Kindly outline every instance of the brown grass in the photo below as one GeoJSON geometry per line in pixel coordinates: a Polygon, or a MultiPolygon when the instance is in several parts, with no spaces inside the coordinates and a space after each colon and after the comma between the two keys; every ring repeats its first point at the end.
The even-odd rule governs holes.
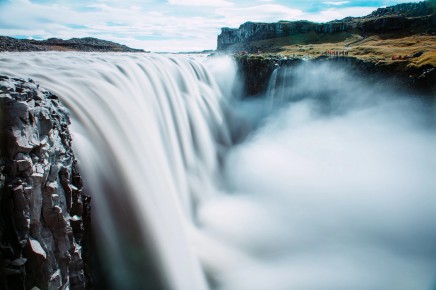
{"type": "Polygon", "coordinates": [[[407,62],[408,66],[419,67],[426,65],[436,66],[436,36],[422,34],[408,35],[391,34],[379,35],[370,35],[366,37],[357,34],[341,33],[323,35],[313,32],[309,33],[288,37],[272,39],[253,42],[252,45],[259,48],[264,53],[278,53],[285,56],[316,57],[321,55],[328,50],[349,50],[349,56],[354,56],[360,59],[389,63],[396,62],[407,62]],[[397,55],[403,56],[407,55],[411,56],[418,52],[422,52],[421,56],[404,60],[392,60],[392,56],[397,55]]]}
{"type": "Polygon", "coordinates": [[[57,51],[74,51],[74,49],[67,48],[62,46],[55,45],[51,45],[46,47],[50,50],[57,51]]]}

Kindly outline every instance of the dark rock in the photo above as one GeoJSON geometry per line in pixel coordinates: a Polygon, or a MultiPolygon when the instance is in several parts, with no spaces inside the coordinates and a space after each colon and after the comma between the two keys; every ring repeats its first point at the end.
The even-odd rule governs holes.
{"type": "Polygon", "coordinates": [[[412,3],[405,3],[392,6],[384,8],[380,8],[368,15],[370,17],[374,17],[391,16],[393,15],[398,16],[413,17],[417,17],[431,14],[433,12],[430,1],[422,1],[424,2],[412,3]]]}
{"type": "MultiPolygon", "coordinates": [[[[241,25],[238,29],[227,28],[222,28],[221,34],[218,37],[218,41],[217,50],[222,51],[231,50],[229,51],[246,50],[250,52],[256,52],[243,46],[234,48],[233,45],[240,43],[244,43],[252,41],[282,37],[294,35],[298,33],[305,33],[317,30],[329,30],[329,27],[322,28],[319,24],[307,21],[297,21],[293,22],[281,21],[276,23],[261,23],[247,22],[241,25]]],[[[340,27],[347,29],[342,23],[340,27]]]]}
{"type": "MultiPolygon", "coordinates": [[[[44,48],[30,43],[25,40],[16,39],[11,37],[4,36],[0,36],[0,51],[43,51],[47,49],[44,49],[44,48]]],[[[2,89],[1,83],[0,85],[0,89],[2,89]]]]}
{"type": "Polygon", "coordinates": [[[254,55],[235,55],[235,59],[238,67],[239,75],[241,76],[243,85],[243,97],[251,96],[249,97],[258,96],[264,94],[267,88],[269,80],[274,70],[283,65],[289,65],[301,62],[303,59],[293,58],[285,58],[275,55],[268,56],[254,55]]]}
{"type": "MultiPolygon", "coordinates": [[[[124,45],[113,42],[90,37],[80,38],[74,38],[67,40],[55,38],[50,38],[46,40],[17,39],[10,37],[0,36],[0,51],[48,51],[52,50],[69,51],[105,52],[145,52],[141,49],[134,49],[124,45]]],[[[1,82],[0,87],[1,89],[1,82]]]]}
{"type": "Polygon", "coordinates": [[[83,193],[83,184],[76,166],[76,161],[71,146],[71,136],[68,130],[69,120],[68,114],[64,108],[60,106],[58,98],[49,92],[42,89],[31,80],[13,79],[0,76],[0,109],[2,118],[0,132],[1,141],[0,164],[0,257],[3,261],[0,265],[1,289],[30,289],[34,287],[42,289],[85,289],[86,280],[83,250],[86,246],[83,242],[89,219],[84,208],[89,208],[88,199],[83,193]]]}
{"type": "Polygon", "coordinates": [[[233,56],[237,64],[239,73],[242,79],[243,87],[243,97],[251,97],[262,96],[266,92],[272,73],[276,68],[295,65],[304,61],[321,62],[329,62],[347,69],[351,72],[360,75],[376,80],[382,78],[392,80],[401,88],[419,93],[430,98],[435,97],[436,87],[436,70],[432,66],[414,67],[410,67],[405,63],[391,63],[375,62],[368,60],[364,60],[354,57],[340,57],[338,58],[320,57],[308,60],[304,60],[300,58],[289,58],[278,55],[269,55],[265,56],[259,55],[243,55],[235,54],[233,56]]]}

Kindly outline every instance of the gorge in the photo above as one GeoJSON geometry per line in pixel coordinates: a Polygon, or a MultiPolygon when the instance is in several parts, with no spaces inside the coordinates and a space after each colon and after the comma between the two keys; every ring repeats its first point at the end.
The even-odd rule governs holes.
{"type": "Polygon", "coordinates": [[[434,149],[436,143],[435,14],[430,1],[381,8],[364,17],[351,17],[322,24],[305,21],[266,23],[247,22],[236,29],[223,28],[217,40],[217,51],[212,54],[164,54],[150,53],[94,38],[50,39],[39,41],[0,37],[0,123],[0,289],[76,289],[223,290],[342,290],[357,289],[434,290],[436,286],[436,155],[434,149]]]}
{"type": "MultiPolygon", "coordinates": [[[[298,289],[431,289],[435,286],[434,271],[436,267],[435,182],[434,178],[436,159],[433,148],[436,138],[434,112],[429,100],[397,89],[385,81],[369,82],[334,64],[305,62],[278,70],[273,74],[264,97],[241,100],[236,66],[231,57],[209,58],[131,54],[111,54],[51,53],[4,54],[0,56],[0,75],[27,76],[57,95],[70,112],[73,145],[84,181],[86,194],[92,196],[96,245],[103,281],[94,281],[96,289],[221,289],[225,290],[298,289]]],[[[63,284],[74,289],[73,284],[63,284]]]]}

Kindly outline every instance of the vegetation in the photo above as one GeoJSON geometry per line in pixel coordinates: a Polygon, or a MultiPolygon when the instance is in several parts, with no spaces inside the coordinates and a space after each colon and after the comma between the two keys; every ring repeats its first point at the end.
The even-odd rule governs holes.
{"type": "Polygon", "coordinates": [[[356,34],[351,34],[344,32],[324,35],[311,32],[312,33],[294,35],[289,37],[277,38],[252,42],[251,45],[258,48],[261,54],[277,53],[282,56],[308,57],[311,58],[322,56],[328,51],[348,51],[349,56],[353,56],[363,60],[369,60],[377,62],[384,62],[389,63],[401,61],[406,62],[411,66],[420,67],[426,65],[436,66],[436,45],[435,36],[422,33],[410,35],[389,34],[364,36],[356,34]],[[392,60],[393,56],[401,56],[401,59],[392,60]]]}

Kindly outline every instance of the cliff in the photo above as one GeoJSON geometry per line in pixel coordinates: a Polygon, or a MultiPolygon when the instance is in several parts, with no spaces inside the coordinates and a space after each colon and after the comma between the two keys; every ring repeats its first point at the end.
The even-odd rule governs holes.
{"type": "Polygon", "coordinates": [[[13,79],[0,75],[0,102],[1,116],[0,131],[1,135],[0,168],[0,289],[29,289],[36,287],[43,289],[85,289],[85,269],[84,256],[86,249],[89,226],[89,198],[84,195],[82,181],[71,145],[72,140],[68,128],[70,122],[67,111],[61,106],[58,97],[41,88],[31,80],[13,79]]]}
{"type": "Polygon", "coordinates": [[[321,56],[313,59],[305,60],[299,57],[284,57],[276,54],[264,55],[246,55],[234,55],[243,86],[243,97],[254,97],[261,96],[266,92],[273,70],[296,65],[305,61],[318,62],[328,62],[345,67],[349,68],[351,72],[363,76],[368,79],[385,79],[397,84],[399,88],[421,94],[429,99],[434,99],[436,95],[436,70],[433,65],[427,64],[419,67],[413,66],[409,66],[407,62],[392,62],[388,63],[380,62],[374,62],[370,60],[363,60],[359,58],[351,56],[347,57],[333,57],[321,56]]]}
{"type": "Polygon", "coordinates": [[[113,42],[90,37],[82,38],[74,38],[66,40],[55,38],[50,38],[46,40],[17,39],[10,37],[0,36],[0,51],[73,51],[98,52],[146,52],[141,49],[135,49],[113,42]]]}
{"type": "Polygon", "coordinates": [[[364,17],[350,17],[325,23],[316,23],[308,21],[280,21],[276,23],[264,23],[246,22],[236,29],[232,28],[223,28],[217,40],[217,51],[223,51],[236,52],[242,50],[246,50],[254,52],[257,47],[249,43],[256,41],[268,39],[289,37],[291,42],[292,37],[301,38],[301,34],[318,34],[314,40],[304,40],[310,42],[323,36],[323,34],[335,34],[343,32],[363,35],[374,32],[381,33],[387,33],[402,30],[431,30],[430,32],[435,32],[436,19],[430,1],[423,1],[425,2],[401,4],[385,8],[381,8],[364,17]]]}
{"type": "Polygon", "coordinates": [[[238,29],[224,28],[218,38],[218,52],[233,53],[236,60],[245,85],[245,96],[251,96],[262,95],[265,91],[270,77],[275,68],[282,66],[288,66],[304,60],[334,62],[349,67],[354,71],[369,77],[396,79],[399,86],[428,95],[436,95],[436,42],[434,41],[436,33],[436,13],[430,1],[415,3],[407,3],[379,9],[364,17],[350,17],[325,23],[315,23],[307,21],[280,21],[276,23],[258,23],[248,22],[241,25],[238,29]]]}

